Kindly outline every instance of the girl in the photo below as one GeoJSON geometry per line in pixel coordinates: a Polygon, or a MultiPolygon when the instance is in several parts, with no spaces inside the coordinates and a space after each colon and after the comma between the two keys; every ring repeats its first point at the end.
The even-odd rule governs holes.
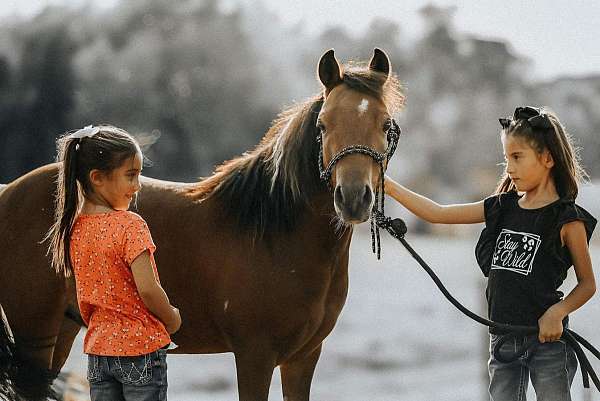
{"type": "MultiPolygon", "coordinates": [[[[488,280],[486,293],[490,320],[517,325],[539,326],[538,340],[541,344],[534,353],[527,353],[516,362],[502,363],[496,360],[491,352],[502,333],[491,330],[489,370],[490,381],[489,390],[492,401],[507,401],[524,400],[530,377],[539,401],[570,401],[570,388],[577,366],[574,351],[560,339],[563,329],[568,322],[568,314],[579,308],[591,298],[595,291],[595,281],[588,249],[588,243],[597,220],[574,202],[578,192],[578,183],[584,174],[567,134],[556,116],[548,111],[532,107],[517,107],[512,119],[499,119],[502,126],[501,137],[506,164],[504,174],[494,195],[475,203],[449,205],[440,205],[403,187],[386,176],[386,192],[417,216],[432,223],[461,224],[485,222],[486,226],[476,246],[477,261],[488,280]],[[571,265],[575,268],[578,284],[563,300],[563,293],[557,290],[571,265]]],[[[513,351],[525,341],[532,340],[521,336],[505,343],[500,350],[504,353],[513,351]]]]}
{"type": "Polygon", "coordinates": [[[166,349],[170,342],[169,335],[177,331],[181,323],[179,311],[173,307],[160,284],[153,254],[156,249],[146,223],[139,215],[127,210],[139,189],[143,156],[138,144],[127,132],[112,126],[104,125],[99,127],[90,126],[58,139],[58,157],[62,164],[59,172],[55,223],[48,234],[53,266],[58,273],[68,276],[74,271],[80,313],[88,328],[84,342],[84,352],[88,354],[88,376],[92,401],[141,400],[167,400],[166,349]]]}

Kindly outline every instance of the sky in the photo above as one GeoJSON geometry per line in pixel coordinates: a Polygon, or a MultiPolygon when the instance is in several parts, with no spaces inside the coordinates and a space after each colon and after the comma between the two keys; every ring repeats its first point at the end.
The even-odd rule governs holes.
{"type": "MultiPolygon", "coordinates": [[[[515,52],[530,59],[533,63],[531,74],[534,80],[552,79],[561,76],[578,76],[590,74],[600,74],[600,47],[597,43],[600,33],[600,0],[503,0],[436,0],[433,4],[440,6],[456,6],[454,22],[458,34],[474,34],[483,38],[506,40],[510,42],[515,52]]],[[[266,7],[279,17],[283,23],[290,26],[300,24],[308,32],[316,32],[330,25],[342,25],[353,35],[363,35],[371,20],[376,17],[383,17],[395,21],[401,26],[402,34],[410,38],[419,37],[425,29],[418,13],[419,9],[432,2],[428,0],[261,0],[266,7]]],[[[96,6],[105,8],[113,6],[118,0],[1,0],[0,5],[0,16],[26,16],[34,14],[48,4],[79,5],[91,3],[96,6]]],[[[239,3],[250,8],[257,0],[223,0],[224,7],[231,7],[239,3]]]]}

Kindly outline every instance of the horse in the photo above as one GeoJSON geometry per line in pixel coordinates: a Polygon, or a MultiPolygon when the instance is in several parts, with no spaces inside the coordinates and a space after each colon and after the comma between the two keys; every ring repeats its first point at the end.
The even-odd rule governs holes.
{"type": "MultiPolygon", "coordinates": [[[[283,395],[286,401],[308,401],[313,375],[325,338],[330,334],[344,305],[348,290],[348,262],[353,226],[369,220],[386,163],[371,156],[385,153],[393,116],[404,105],[404,95],[385,52],[375,48],[369,63],[340,65],[332,49],[322,55],[316,67],[323,91],[282,111],[254,149],[220,165],[210,177],[193,183],[169,182],[142,176],[142,188],[132,209],[147,221],[157,247],[156,260],[161,281],[173,304],[178,306],[184,323],[172,339],[178,346],[172,353],[195,354],[232,352],[235,357],[239,401],[266,401],[274,368],[280,367],[283,395]],[[351,152],[357,146],[372,152],[351,152]]],[[[15,358],[48,370],[54,377],[60,371],[80,330],[74,279],[57,275],[51,267],[46,244],[41,241],[53,222],[53,198],[59,165],[55,163],[40,167],[6,185],[0,195],[0,272],[1,282],[0,301],[14,334],[15,358]]]]}

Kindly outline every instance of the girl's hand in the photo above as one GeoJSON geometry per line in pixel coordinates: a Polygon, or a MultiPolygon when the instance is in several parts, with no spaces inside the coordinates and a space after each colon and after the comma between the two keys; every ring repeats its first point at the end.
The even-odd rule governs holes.
{"type": "Polygon", "coordinates": [[[548,308],[538,321],[539,329],[539,336],[538,336],[540,343],[551,342],[559,340],[562,336],[563,328],[562,321],[565,316],[561,313],[559,308],[554,304],[552,307],[548,308]]]}
{"type": "Polygon", "coordinates": [[[172,310],[172,316],[169,322],[165,323],[165,327],[170,335],[178,331],[180,327],[182,322],[179,310],[178,308],[171,306],[172,310]]]}

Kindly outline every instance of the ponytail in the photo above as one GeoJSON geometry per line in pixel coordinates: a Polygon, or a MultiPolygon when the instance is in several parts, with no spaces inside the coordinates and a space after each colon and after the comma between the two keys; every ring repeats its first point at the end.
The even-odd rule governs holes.
{"type": "Polygon", "coordinates": [[[62,274],[66,277],[71,276],[72,270],[70,259],[70,232],[78,210],[80,201],[80,190],[77,181],[77,149],[79,146],[80,139],[66,136],[59,139],[58,144],[58,161],[62,162],[59,169],[55,202],[55,221],[45,238],[50,240],[48,254],[52,255],[52,266],[58,274],[62,274]]]}

